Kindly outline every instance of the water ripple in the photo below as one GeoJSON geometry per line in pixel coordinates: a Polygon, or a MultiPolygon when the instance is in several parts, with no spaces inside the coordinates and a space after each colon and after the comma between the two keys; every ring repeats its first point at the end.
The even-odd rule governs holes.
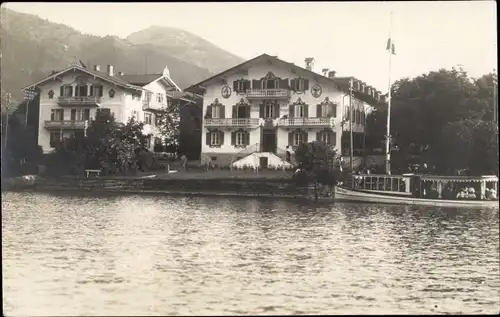
{"type": "Polygon", "coordinates": [[[343,314],[480,314],[497,313],[500,303],[499,212],[491,210],[446,209],[358,204],[330,204],[269,200],[185,197],[150,197],[107,195],[76,195],[18,194],[2,194],[2,230],[4,310],[7,315],[264,315],[343,314]]]}

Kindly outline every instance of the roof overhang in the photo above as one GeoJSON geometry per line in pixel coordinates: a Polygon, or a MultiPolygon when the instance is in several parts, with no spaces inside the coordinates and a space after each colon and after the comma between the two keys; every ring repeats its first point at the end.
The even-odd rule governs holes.
{"type": "Polygon", "coordinates": [[[21,90],[25,90],[34,88],[50,80],[57,80],[57,79],[61,80],[60,76],[70,71],[80,71],[85,73],[96,78],[98,78],[104,81],[112,83],[117,86],[127,89],[131,89],[141,91],[144,89],[138,86],[128,84],[126,85],[116,81],[110,79],[95,73],[91,72],[84,68],[76,66],[77,65],[73,65],[57,73],[51,75],[41,80],[21,88],[21,90]]]}

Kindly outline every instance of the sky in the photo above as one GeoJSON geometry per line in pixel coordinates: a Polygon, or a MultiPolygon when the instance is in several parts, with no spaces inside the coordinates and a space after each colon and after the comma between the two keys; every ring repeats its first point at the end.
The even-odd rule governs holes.
{"type": "Polygon", "coordinates": [[[180,28],[198,35],[224,49],[248,60],[265,52],[302,66],[306,57],[315,57],[315,71],[320,72],[324,68],[337,71],[337,76],[355,76],[382,91],[387,92],[390,76],[392,81],[405,77],[414,77],[442,68],[461,67],[475,78],[494,70],[497,64],[496,1],[489,1],[375,2],[229,2],[139,3],[2,3],[5,7],[21,12],[34,14],[54,22],[66,24],[82,32],[101,36],[110,35],[125,37],[131,33],[155,25],[180,28]],[[389,56],[385,48],[390,33],[395,45],[396,55],[391,58],[391,67],[389,72],[389,56]],[[392,10],[392,29],[390,20],[392,10]]]}

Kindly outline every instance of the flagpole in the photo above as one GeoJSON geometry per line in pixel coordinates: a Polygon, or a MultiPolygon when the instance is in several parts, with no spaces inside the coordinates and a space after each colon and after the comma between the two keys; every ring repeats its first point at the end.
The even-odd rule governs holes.
{"type": "Polygon", "coordinates": [[[389,40],[388,45],[389,62],[388,63],[388,99],[387,122],[386,145],[386,174],[391,175],[391,166],[390,159],[391,161],[390,146],[390,142],[391,138],[390,133],[390,126],[391,104],[391,60],[393,52],[392,34],[392,10],[390,13],[389,40]]]}

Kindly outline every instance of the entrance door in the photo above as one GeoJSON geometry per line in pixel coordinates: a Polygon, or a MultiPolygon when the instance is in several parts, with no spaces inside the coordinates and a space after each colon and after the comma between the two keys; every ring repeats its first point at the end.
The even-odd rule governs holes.
{"type": "Polygon", "coordinates": [[[268,167],[268,157],[261,157],[259,158],[260,168],[263,169],[264,169],[268,167]]]}
{"type": "Polygon", "coordinates": [[[277,138],[276,131],[277,130],[263,130],[263,134],[262,149],[263,152],[267,152],[276,153],[277,147],[277,143],[276,136],[277,138]]]}

